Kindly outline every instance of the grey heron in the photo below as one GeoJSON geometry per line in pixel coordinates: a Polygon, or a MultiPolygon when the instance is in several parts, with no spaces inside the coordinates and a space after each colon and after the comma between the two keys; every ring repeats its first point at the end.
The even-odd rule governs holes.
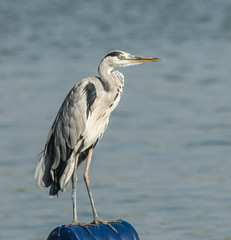
{"type": "Polygon", "coordinates": [[[91,77],[85,78],[73,86],[59,110],[54,122],[48,135],[46,144],[40,160],[39,160],[35,174],[35,178],[37,178],[39,186],[43,188],[50,187],[49,194],[51,196],[57,195],[60,190],[63,191],[67,190],[72,182],[73,221],[71,225],[80,225],[87,228],[87,224],[83,224],[78,221],[76,205],[76,186],[77,180],[76,169],[86,158],[86,166],[83,174],[90,201],[93,214],[93,220],[92,225],[98,226],[99,222],[111,226],[109,222],[100,220],[97,214],[89,183],[89,169],[92,157],[93,150],[102,136],[107,127],[111,113],[119,103],[124,85],[124,77],[120,72],[115,70],[115,68],[123,67],[138,64],[145,62],[153,62],[160,61],[160,58],[134,56],[122,51],[113,51],[105,56],[99,65],[98,70],[100,77],[91,77]]]}

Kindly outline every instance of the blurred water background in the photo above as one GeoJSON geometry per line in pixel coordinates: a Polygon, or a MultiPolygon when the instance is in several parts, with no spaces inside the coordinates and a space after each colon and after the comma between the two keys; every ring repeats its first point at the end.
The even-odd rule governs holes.
{"type": "MultiPolygon", "coordinates": [[[[231,239],[231,161],[230,157],[231,135],[231,2],[227,0],[194,1],[188,0],[119,0],[115,1],[41,0],[37,1],[25,0],[0,0],[0,181],[0,239],[9,240],[41,240],[46,238],[51,230],[58,225],[70,223],[72,219],[71,191],[60,193],[59,198],[48,199],[48,190],[41,190],[34,179],[34,173],[39,154],[43,149],[49,129],[63,100],[68,92],[76,82],[87,76],[97,75],[98,64],[107,53],[116,49],[127,51],[132,54],[165,58],[162,62],[145,64],[119,70],[125,75],[125,88],[120,104],[112,115],[108,129],[95,151],[90,171],[92,190],[98,212],[101,218],[110,219],[124,219],[133,225],[143,240],[173,240],[202,239],[227,240],[231,239]]],[[[79,219],[88,222],[92,220],[90,205],[82,178],[83,165],[78,171],[79,180],[77,191],[78,195],[79,219]]]]}

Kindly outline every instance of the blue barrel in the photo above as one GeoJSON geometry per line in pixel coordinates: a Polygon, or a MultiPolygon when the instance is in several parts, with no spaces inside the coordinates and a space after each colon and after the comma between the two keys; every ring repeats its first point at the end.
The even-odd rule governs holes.
{"type": "Polygon", "coordinates": [[[77,226],[65,227],[65,225],[61,225],[60,227],[56,227],[50,234],[47,239],[48,240],[139,240],[138,234],[137,233],[133,227],[128,222],[121,220],[120,219],[121,223],[111,223],[111,224],[117,231],[117,233],[107,225],[99,224],[99,227],[89,226],[88,228],[92,234],[91,236],[88,231],[84,228],[80,226],[77,226]]]}

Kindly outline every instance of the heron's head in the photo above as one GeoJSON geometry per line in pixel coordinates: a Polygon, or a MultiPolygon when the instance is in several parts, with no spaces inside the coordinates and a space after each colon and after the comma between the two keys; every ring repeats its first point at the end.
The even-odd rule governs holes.
{"type": "Polygon", "coordinates": [[[156,62],[161,60],[161,58],[145,57],[135,56],[125,52],[116,50],[106,55],[104,59],[101,61],[109,65],[109,67],[115,68],[129,66],[143,63],[144,62],[156,62]]]}

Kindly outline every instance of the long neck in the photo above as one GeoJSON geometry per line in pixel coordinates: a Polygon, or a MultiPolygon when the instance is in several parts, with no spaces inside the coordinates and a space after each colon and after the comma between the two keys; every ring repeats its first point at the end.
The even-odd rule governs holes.
{"type": "Polygon", "coordinates": [[[120,72],[116,71],[106,63],[103,61],[102,61],[99,66],[99,69],[98,69],[102,83],[104,86],[105,91],[112,91],[110,92],[118,91],[121,93],[122,93],[124,82],[124,78],[122,74],[120,72]]]}

